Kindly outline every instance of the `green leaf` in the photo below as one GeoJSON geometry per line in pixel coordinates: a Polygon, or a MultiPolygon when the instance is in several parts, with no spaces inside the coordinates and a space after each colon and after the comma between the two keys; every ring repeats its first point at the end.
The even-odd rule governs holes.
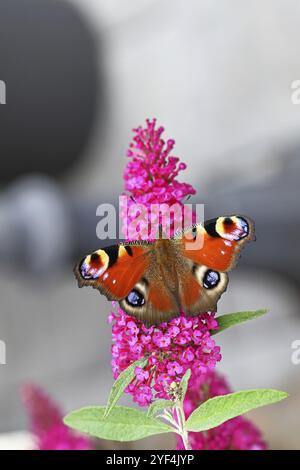
{"type": "Polygon", "coordinates": [[[191,414],[186,423],[186,427],[188,431],[193,431],[198,432],[207,430],[215,427],[230,419],[245,413],[255,408],[277,402],[287,397],[288,394],[284,392],[270,389],[257,389],[255,390],[247,390],[216,397],[208,400],[202,404],[191,414]]]}
{"type": "Polygon", "coordinates": [[[183,402],[185,396],[187,391],[188,385],[189,380],[191,375],[191,371],[192,370],[188,369],[183,376],[180,384],[182,389],[182,399],[181,401],[183,402]]]}
{"type": "Polygon", "coordinates": [[[123,393],[124,390],[134,378],[134,372],[136,367],[140,367],[142,368],[148,363],[148,358],[143,358],[138,360],[133,363],[122,372],[118,377],[114,383],[110,393],[104,416],[107,417],[116,404],[119,399],[123,393]]]}
{"type": "Polygon", "coordinates": [[[158,399],[151,404],[148,409],[147,416],[153,416],[158,412],[164,409],[171,408],[172,408],[176,405],[175,404],[172,400],[162,399],[158,399]]]}
{"type": "Polygon", "coordinates": [[[212,330],[210,335],[214,335],[228,328],[233,326],[244,322],[250,320],[257,318],[267,313],[269,309],[261,309],[254,311],[245,311],[232,313],[223,315],[216,318],[219,326],[217,330],[212,330]]]}
{"type": "Polygon", "coordinates": [[[147,417],[146,413],[133,408],[121,406],[116,406],[110,413],[108,417],[104,417],[105,410],[104,406],[88,407],[73,411],[64,418],[64,423],[68,426],[82,432],[98,438],[110,440],[123,441],[131,441],[141,439],[156,434],[172,432],[172,428],[166,424],[153,417],[147,417]]]}

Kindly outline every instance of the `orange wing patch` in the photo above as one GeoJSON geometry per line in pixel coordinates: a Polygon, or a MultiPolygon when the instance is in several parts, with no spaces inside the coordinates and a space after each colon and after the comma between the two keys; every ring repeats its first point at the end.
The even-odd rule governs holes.
{"type": "Polygon", "coordinates": [[[115,245],[97,251],[92,254],[85,257],[74,270],[76,276],[80,287],[90,285],[106,295],[110,299],[118,300],[124,298],[141,278],[149,265],[149,247],[134,245],[115,245]]]}
{"type": "Polygon", "coordinates": [[[192,306],[198,302],[201,292],[201,288],[199,284],[191,272],[189,275],[185,276],[180,287],[180,302],[184,311],[184,309],[188,309],[192,306]]]}
{"type": "Polygon", "coordinates": [[[205,223],[204,227],[200,226],[196,226],[194,232],[194,243],[199,245],[199,249],[193,249],[193,242],[191,242],[191,232],[188,232],[186,236],[181,239],[185,245],[184,252],[184,256],[198,264],[204,265],[214,270],[223,272],[229,270],[234,267],[242,247],[247,242],[254,239],[254,223],[248,218],[240,216],[229,216],[227,217],[220,217],[209,221],[205,223]]]}
{"type": "Polygon", "coordinates": [[[131,247],[132,255],[128,254],[125,249],[124,246],[120,245],[119,250],[119,256],[115,264],[113,265],[103,274],[102,279],[103,287],[112,295],[116,298],[124,298],[141,278],[147,269],[149,264],[149,259],[144,247],[134,246],[131,247]]]}
{"type": "Polygon", "coordinates": [[[155,309],[161,312],[164,312],[177,311],[177,306],[170,294],[165,288],[162,290],[156,285],[151,285],[149,289],[148,297],[148,301],[152,304],[155,309]]]}

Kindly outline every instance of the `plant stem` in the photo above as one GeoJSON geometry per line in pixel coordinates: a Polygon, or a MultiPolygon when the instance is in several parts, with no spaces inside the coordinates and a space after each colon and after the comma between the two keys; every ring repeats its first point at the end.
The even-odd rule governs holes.
{"type": "Polygon", "coordinates": [[[184,446],[185,450],[191,450],[191,448],[188,437],[188,433],[185,427],[185,416],[182,403],[176,403],[176,405],[172,408],[173,414],[168,410],[164,409],[162,414],[156,416],[162,418],[166,421],[171,425],[175,433],[177,433],[182,439],[184,446]]]}
{"type": "Polygon", "coordinates": [[[180,430],[180,435],[182,439],[185,449],[186,450],[191,450],[191,448],[188,437],[188,433],[185,428],[185,416],[182,403],[181,403],[175,407],[180,430]]]}
{"type": "Polygon", "coordinates": [[[163,414],[157,416],[164,419],[170,424],[171,424],[174,429],[174,430],[177,434],[181,435],[181,430],[177,423],[176,422],[173,418],[173,417],[168,414],[166,410],[164,410],[163,414]]]}

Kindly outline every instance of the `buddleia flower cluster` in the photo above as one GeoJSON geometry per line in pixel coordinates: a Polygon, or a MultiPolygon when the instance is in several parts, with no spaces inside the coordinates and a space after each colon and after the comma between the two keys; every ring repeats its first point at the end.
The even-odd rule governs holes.
{"type": "Polygon", "coordinates": [[[178,317],[157,326],[145,327],[142,322],[126,314],[121,308],[117,308],[115,312],[110,313],[109,320],[112,324],[112,335],[113,339],[112,354],[112,366],[114,379],[132,363],[146,356],[148,360],[147,364],[143,369],[138,366],[135,370],[135,377],[125,391],[133,396],[134,401],[141,406],[147,406],[156,398],[169,398],[169,387],[172,382],[180,382],[187,369],[191,369],[193,376],[198,377],[214,369],[217,362],[221,360],[220,348],[211,337],[211,331],[217,329],[218,325],[214,313],[206,313],[198,316],[187,318],[182,314],[178,317]]]}
{"type": "MultiPolygon", "coordinates": [[[[215,372],[216,365],[221,359],[220,348],[211,337],[211,333],[219,328],[215,312],[209,312],[193,317],[186,317],[183,311],[179,317],[149,328],[140,321],[128,315],[113,302],[113,310],[108,318],[112,326],[112,371],[115,379],[132,363],[144,357],[148,358],[145,368],[136,367],[134,378],[124,391],[132,395],[134,401],[141,406],[148,406],[157,398],[171,399],[172,395],[171,387],[180,382],[186,371],[191,369],[191,376],[184,404],[186,418],[203,401],[214,396],[230,393],[226,380],[215,372]]],[[[134,136],[127,152],[128,161],[124,173],[126,208],[122,214],[128,228],[131,221],[129,208],[134,204],[142,204],[150,209],[155,204],[166,204],[170,207],[176,203],[183,206],[185,198],[196,193],[195,189],[189,184],[178,181],[178,174],[187,168],[177,156],[171,155],[175,143],[174,139],[163,140],[162,135],[165,128],[156,126],[156,120],[146,120],[146,125],[133,129],[134,136]]],[[[265,449],[266,445],[256,427],[243,417],[237,417],[205,433],[190,433],[191,449],[265,449]]],[[[127,240],[136,239],[136,232],[127,232],[127,240]]],[[[150,219],[149,213],[147,222],[149,226],[154,222],[161,224],[161,220],[150,219]]],[[[169,221],[172,235],[175,223],[174,218],[169,221]]],[[[178,437],[177,448],[184,449],[182,442],[178,437]]],[[[139,236],[147,239],[148,231],[139,236]]]]}
{"type": "Polygon", "coordinates": [[[87,436],[74,431],[68,427],[63,422],[63,414],[57,404],[38,386],[31,383],[23,385],[21,389],[21,395],[29,422],[30,431],[32,432],[34,440],[33,447],[37,450],[91,450],[93,447],[93,440],[87,436]]]}
{"type": "MultiPolygon", "coordinates": [[[[147,366],[143,369],[137,368],[134,379],[127,388],[126,392],[131,394],[135,402],[142,406],[149,405],[154,398],[168,398],[169,385],[173,382],[179,382],[188,368],[192,369],[192,374],[198,377],[205,373],[214,369],[216,364],[221,358],[220,349],[211,337],[211,331],[218,327],[214,312],[207,313],[192,317],[186,318],[183,311],[179,317],[154,327],[147,328],[141,321],[127,315],[122,309],[119,308],[110,314],[109,320],[112,324],[113,345],[112,350],[112,363],[113,373],[115,378],[133,362],[147,355],[148,359],[147,366]]],[[[162,220],[153,221],[150,216],[153,204],[165,204],[169,207],[177,203],[183,207],[185,197],[196,193],[195,189],[189,184],[178,180],[179,173],[186,169],[186,164],[181,162],[177,156],[171,155],[175,143],[173,139],[163,140],[162,135],[165,128],[156,126],[156,120],[146,120],[146,126],[133,129],[134,136],[127,153],[129,159],[124,172],[124,180],[128,207],[134,204],[142,204],[149,208],[148,225],[162,220]]],[[[129,224],[130,218],[128,211],[122,214],[129,224]]],[[[174,220],[166,222],[172,225],[174,220]]]]}

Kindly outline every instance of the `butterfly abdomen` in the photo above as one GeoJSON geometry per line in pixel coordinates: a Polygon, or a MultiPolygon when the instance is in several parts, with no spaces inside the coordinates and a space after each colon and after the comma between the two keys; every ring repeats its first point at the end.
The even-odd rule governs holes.
{"type": "Polygon", "coordinates": [[[158,239],[155,243],[155,250],[153,251],[155,258],[156,271],[156,275],[159,275],[162,281],[166,286],[166,288],[172,292],[178,292],[178,271],[176,259],[176,248],[170,239],[158,239]]]}

